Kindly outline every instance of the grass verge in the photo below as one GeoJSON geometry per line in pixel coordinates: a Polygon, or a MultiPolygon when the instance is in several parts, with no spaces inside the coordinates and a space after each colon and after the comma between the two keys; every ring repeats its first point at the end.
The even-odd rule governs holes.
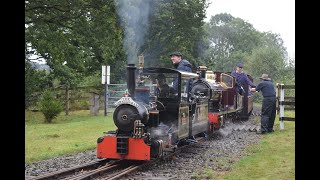
{"type": "Polygon", "coordinates": [[[63,112],[50,124],[43,123],[44,119],[40,112],[26,112],[25,135],[25,163],[32,163],[38,161],[63,155],[76,153],[96,148],[96,141],[98,137],[102,136],[104,131],[113,130],[115,129],[111,114],[107,116],[102,115],[94,116],[90,115],[88,111],[78,111],[76,112],[70,112],[69,116],[65,116],[63,112]]]}
{"type": "MultiPolygon", "coordinates": [[[[199,173],[193,179],[206,179],[229,180],[241,180],[254,179],[275,180],[273,179],[284,180],[295,179],[295,122],[285,121],[284,124],[284,129],[280,131],[280,125],[279,118],[277,115],[274,127],[275,131],[274,133],[261,135],[261,141],[257,144],[249,146],[245,149],[245,155],[235,163],[229,168],[225,171],[216,171],[207,167],[207,168],[199,173]]],[[[294,112],[286,112],[285,115],[289,117],[294,117],[294,112]]]]}

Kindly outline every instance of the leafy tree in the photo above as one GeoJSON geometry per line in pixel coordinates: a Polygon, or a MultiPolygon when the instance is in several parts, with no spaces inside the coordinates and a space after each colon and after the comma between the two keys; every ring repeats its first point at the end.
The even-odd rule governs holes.
{"type": "Polygon", "coordinates": [[[248,69],[254,77],[260,77],[262,73],[266,73],[270,75],[274,81],[283,81],[283,78],[287,72],[286,67],[287,69],[287,53],[283,45],[283,40],[277,34],[267,33],[261,33],[261,39],[263,43],[258,47],[254,48],[251,54],[247,58],[248,69]]]}
{"type": "Polygon", "coordinates": [[[150,25],[146,43],[142,48],[146,58],[151,61],[146,62],[146,66],[150,66],[155,61],[157,61],[158,66],[167,67],[172,67],[171,63],[168,59],[168,54],[173,51],[181,51],[184,55],[191,63],[196,64],[196,59],[199,55],[198,46],[201,41],[204,32],[203,28],[206,9],[208,5],[207,0],[174,0],[170,1],[164,0],[159,1],[154,1],[153,9],[154,13],[150,19],[150,25]]]}
{"type": "Polygon", "coordinates": [[[116,57],[120,57],[120,60],[124,59],[121,45],[122,39],[122,30],[118,25],[113,1],[93,0],[83,0],[79,1],[73,0],[66,1],[60,0],[53,0],[49,1],[25,1],[25,12],[26,16],[25,21],[26,26],[25,30],[26,38],[26,54],[36,54],[28,49],[35,49],[39,56],[44,58],[52,70],[55,78],[59,79],[61,83],[67,86],[71,86],[77,84],[82,77],[102,71],[101,70],[101,65],[106,64],[115,64],[116,57]]]}
{"type": "Polygon", "coordinates": [[[204,58],[209,66],[212,66],[214,70],[221,71],[233,71],[235,64],[240,62],[246,64],[246,72],[254,77],[256,81],[259,81],[258,77],[260,77],[262,73],[268,73],[275,81],[279,80],[284,81],[287,76],[293,77],[288,74],[288,58],[286,50],[283,45],[283,41],[279,35],[269,32],[259,32],[250,24],[239,18],[235,18],[229,14],[223,13],[211,17],[210,21],[205,28],[208,31],[209,47],[206,51],[204,58]]]}
{"type": "Polygon", "coordinates": [[[51,123],[53,119],[57,117],[59,113],[63,112],[63,108],[62,104],[59,100],[54,97],[53,93],[49,90],[45,90],[43,93],[39,102],[40,110],[43,114],[45,117],[45,122],[50,123],[51,123]]]}
{"type": "Polygon", "coordinates": [[[25,107],[26,109],[31,106],[35,105],[35,102],[37,102],[39,96],[38,96],[43,90],[44,89],[49,87],[52,86],[50,76],[48,72],[44,70],[38,70],[34,68],[33,68],[31,63],[27,61],[25,61],[25,107]]]}
{"type": "Polygon", "coordinates": [[[220,71],[231,71],[236,63],[243,60],[247,55],[251,53],[253,49],[261,44],[261,36],[259,32],[254,29],[252,25],[239,18],[235,18],[229,14],[225,13],[222,13],[211,17],[208,28],[210,45],[208,57],[210,66],[213,66],[213,69],[220,71]]]}
{"type": "Polygon", "coordinates": [[[251,73],[252,75],[256,77],[260,77],[262,73],[266,73],[275,80],[278,79],[280,70],[280,69],[285,66],[282,64],[283,62],[279,53],[278,49],[265,47],[261,47],[261,48],[255,48],[247,63],[247,68],[251,73]]]}

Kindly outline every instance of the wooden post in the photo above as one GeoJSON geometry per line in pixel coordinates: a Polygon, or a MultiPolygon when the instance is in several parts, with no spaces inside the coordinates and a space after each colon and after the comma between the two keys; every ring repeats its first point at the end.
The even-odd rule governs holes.
{"type": "Polygon", "coordinates": [[[280,112],[279,116],[280,120],[280,130],[283,130],[284,128],[284,119],[283,121],[284,113],[284,84],[281,84],[280,87],[280,102],[279,100],[280,106],[280,112]]]}
{"type": "Polygon", "coordinates": [[[65,114],[68,115],[69,105],[69,87],[70,86],[66,85],[66,101],[65,110],[65,114]]]}
{"type": "Polygon", "coordinates": [[[90,113],[95,116],[97,116],[99,113],[100,106],[99,102],[100,98],[99,94],[95,93],[96,92],[92,92],[92,96],[90,100],[90,113]]]}
{"type": "Polygon", "coordinates": [[[276,97],[277,101],[276,106],[276,115],[280,114],[279,113],[279,98],[280,88],[280,84],[278,83],[276,83],[276,97]]]}

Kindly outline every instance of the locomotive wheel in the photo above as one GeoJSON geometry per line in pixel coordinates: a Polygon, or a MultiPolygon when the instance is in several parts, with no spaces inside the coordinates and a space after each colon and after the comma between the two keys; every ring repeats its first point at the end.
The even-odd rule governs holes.
{"type": "Polygon", "coordinates": [[[139,118],[139,114],[137,109],[134,107],[130,105],[128,105],[124,104],[126,105],[121,105],[119,106],[115,109],[113,119],[116,126],[121,130],[126,132],[131,131],[133,130],[134,126],[134,121],[139,118]]]}

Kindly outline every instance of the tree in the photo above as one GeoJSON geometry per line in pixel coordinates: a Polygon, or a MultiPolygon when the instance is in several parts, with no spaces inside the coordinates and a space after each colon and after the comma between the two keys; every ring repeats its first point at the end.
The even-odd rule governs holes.
{"type": "Polygon", "coordinates": [[[71,86],[77,84],[81,78],[101,71],[101,64],[116,64],[115,60],[119,61],[118,56],[121,61],[124,53],[121,45],[122,39],[122,30],[118,25],[113,1],[93,0],[83,0],[79,1],[73,0],[68,1],[58,0],[53,1],[25,1],[25,12],[26,16],[25,21],[26,26],[25,30],[26,38],[26,55],[37,53],[40,57],[45,59],[47,64],[52,70],[51,72],[55,78],[59,79],[61,83],[67,86],[71,86]],[[28,49],[34,49],[33,51],[28,49]]]}
{"type": "Polygon", "coordinates": [[[38,70],[32,67],[32,64],[29,62],[25,61],[25,109],[26,109],[31,106],[34,106],[37,101],[39,96],[38,95],[44,90],[42,89],[48,88],[52,86],[50,77],[49,73],[45,70],[38,70]]]}
{"type": "Polygon", "coordinates": [[[260,77],[264,73],[269,74],[275,82],[280,81],[286,81],[286,76],[291,76],[289,74],[288,68],[291,69],[286,62],[288,56],[285,48],[283,45],[283,41],[278,34],[274,34],[269,32],[267,33],[261,33],[261,38],[262,42],[260,46],[253,49],[252,53],[247,57],[248,71],[250,71],[252,75],[256,77],[260,77]]]}
{"type": "Polygon", "coordinates": [[[183,53],[184,57],[188,59],[191,63],[196,64],[196,59],[199,55],[198,46],[202,38],[204,30],[203,29],[205,14],[206,9],[208,5],[206,0],[175,0],[171,1],[164,0],[154,1],[153,8],[154,13],[150,18],[150,22],[149,31],[146,42],[142,48],[142,52],[144,52],[146,58],[151,61],[146,62],[146,66],[150,66],[156,59],[158,66],[166,67],[172,67],[171,63],[168,56],[169,53],[175,51],[179,51],[183,53]]]}
{"type": "Polygon", "coordinates": [[[225,13],[221,13],[211,17],[208,28],[210,45],[208,57],[210,66],[213,66],[213,69],[220,71],[232,71],[234,65],[240,61],[243,61],[244,57],[251,53],[253,49],[261,44],[260,33],[256,30],[255,30],[251,24],[246,22],[239,18],[235,18],[229,14],[225,13]]]}
{"type": "Polygon", "coordinates": [[[39,102],[40,110],[43,114],[45,118],[45,122],[50,123],[51,123],[53,119],[57,117],[63,110],[63,107],[61,102],[54,97],[53,93],[49,90],[45,90],[43,93],[39,102]]]}

